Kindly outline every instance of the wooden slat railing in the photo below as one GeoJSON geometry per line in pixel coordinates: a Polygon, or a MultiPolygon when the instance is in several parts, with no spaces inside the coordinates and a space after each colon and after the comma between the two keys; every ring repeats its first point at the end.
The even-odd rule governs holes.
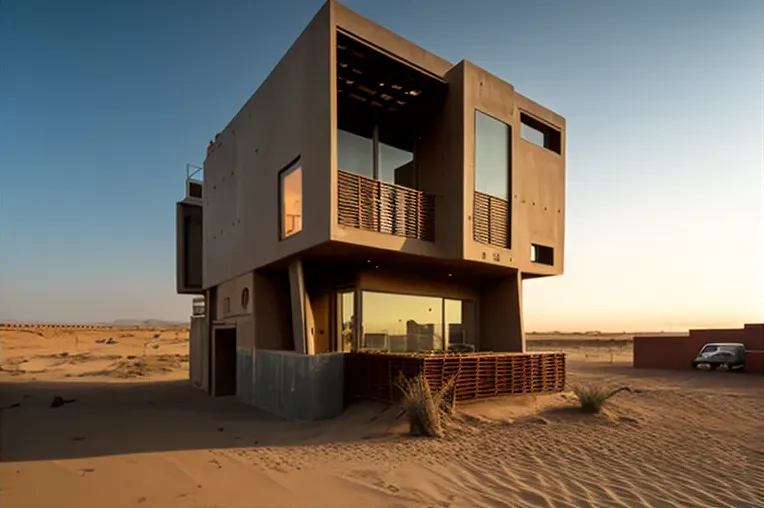
{"type": "Polygon", "coordinates": [[[338,223],[345,226],[371,231],[430,241],[434,241],[434,197],[423,192],[392,184],[344,171],[338,169],[338,223]]]}
{"type": "Polygon", "coordinates": [[[475,191],[474,198],[473,227],[474,229],[473,234],[474,240],[480,243],[506,248],[510,248],[510,214],[508,201],[500,198],[475,191]]]}

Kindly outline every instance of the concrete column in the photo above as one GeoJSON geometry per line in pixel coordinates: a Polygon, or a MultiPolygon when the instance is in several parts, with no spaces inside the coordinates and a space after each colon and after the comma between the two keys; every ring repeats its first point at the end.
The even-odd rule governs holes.
{"type": "Polygon", "coordinates": [[[479,306],[479,349],[483,351],[508,352],[525,352],[525,336],[522,315],[522,281],[521,272],[485,283],[481,288],[479,306]]]}
{"type": "Polygon", "coordinates": [[[312,334],[314,333],[315,327],[308,297],[305,290],[302,261],[298,259],[289,264],[290,299],[291,303],[292,329],[295,352],[303,354],[314,354],[314,342],[312,334]]]}

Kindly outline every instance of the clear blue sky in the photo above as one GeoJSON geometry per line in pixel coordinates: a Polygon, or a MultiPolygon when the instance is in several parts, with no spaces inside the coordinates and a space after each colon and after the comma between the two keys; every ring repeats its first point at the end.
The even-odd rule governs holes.
{"type": "MultiPolygon", "coordinates": [[[[661,329],[740,324],[764,319],[764,2],[758,0],[545,1],[479,1],[433,0],[347,0],[346,5],[453,62],[466,58],[514,84],[519,91],[568,118],[566,275],[525,284],[526,326],[531,329],[661,329]]],[[[189,298],[174,295],[174,202],[183,195],[184,164],[202,163],[207,143],[247,100],[322,4],[321,0],[259,1],[71,1],[3,0],[0,9],[0,318],[81,321],[139,318],[185,319],[191,310],[189,298]]]]}

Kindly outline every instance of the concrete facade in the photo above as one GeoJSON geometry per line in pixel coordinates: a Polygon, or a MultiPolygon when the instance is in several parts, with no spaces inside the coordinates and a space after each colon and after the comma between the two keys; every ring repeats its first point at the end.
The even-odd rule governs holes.
{"type": "MultiPolygon", "coordinates": [[[[177,205],[178,292],[206,295],[208,338],[215,341],[215,328],[236,326],[236,348],[293,351],[307,355],[339,351],[338,292],[353,291],[354,320],[364,318],[362,290],[469,300],[461,309],[461,331],[477,349],[516,352],[526,350],[522,322],[522,280],[564,273],[565,200],[565,119],[515,91],[512,85],[467,61],[452,64],[331,0],[323,6],[259,88],[210,145],[204,165],[203,199],[187,198],[177,205]],[[400,122],[386,132],[404,131],[412,161],[394,168],[395,185],[340,168],[345,152],[339,135],[342,125],[364,124],[364,107],[375,116],[374,135],[374,171],[378,172],[381,128],[400,122]],[[506,187],[500,184],[497,197],[477,192],[477,111],[493,119],[506,129],[506,187]],[[299,176],[296,218],[284,212],[286,178],[294,168],[299,176]],[[522,134],[529,126],[544,134],[542,143],[529,142],[522,134]],[[189,230],[201,214],[202,239],[191,241],[189,230]],[[286,219],[299,231],[284,238],[286,219]],[[377,63],[355,69],[352,59],[377,63]],[[391,77],[405,77],[398,86],[391,77]],[[378,89],[368,90],[373,80],[378,89]]],[[[355,346],[362,342],[363,331],[353,328],[355,346]]]]}

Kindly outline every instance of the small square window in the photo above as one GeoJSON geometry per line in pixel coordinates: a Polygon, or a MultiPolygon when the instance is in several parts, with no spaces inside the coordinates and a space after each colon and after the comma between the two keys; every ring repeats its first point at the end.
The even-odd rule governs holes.
{"type": "Polygon", "coordinates": [[[554,249],[551,247],[535,244],[531,244],[531,261],[534,263],[547,265],[552,266],[554,265],[554,249]]]}

